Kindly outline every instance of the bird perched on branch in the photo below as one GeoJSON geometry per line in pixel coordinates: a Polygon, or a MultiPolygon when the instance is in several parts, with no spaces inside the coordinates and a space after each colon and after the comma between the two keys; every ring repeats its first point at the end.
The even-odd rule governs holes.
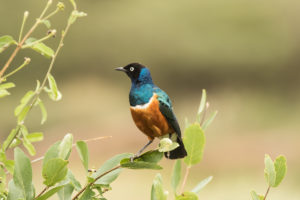
{"type": "Polygon", "coordinates": [[[152,143],[155,137],[160,137],[168,134],[170,137],[174,132],[176,135],[176,141],[179,145],[177,148],[168,152],[165,152],[165,156],[170,159],[176,159],[185,157],[187,153],[184,147],[181,136],[181,131],[178,123],[172,108],[172,104],[167,94],[153,83],[151,75],[149,69],[142,65],[138,63],[131,63],[124,67],[116,68],[116,70],[125,72],[131,80],[131,88],[129,96],[131,114],[134,121],[137,127],[148,137],[149,141],[143,148],[139,150],[135,157],[138,157],[143,151],[148,146],[152,143]]]}

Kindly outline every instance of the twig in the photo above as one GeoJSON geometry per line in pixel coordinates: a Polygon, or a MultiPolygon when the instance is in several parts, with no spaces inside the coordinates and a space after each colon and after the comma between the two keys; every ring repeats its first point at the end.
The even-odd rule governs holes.
{"type": "Polygon", "coordinates": [[[76,200],[86,189],[92,185],[99,179],[109,173],[115,170],[120,168],[121,166],[120,164],[115,167],[105,172],[94,179],[94,181],[93,181],[90,183],[89,183],[76,194],[72,199],[72,200],[76,200]]]}
{"type": "Polygon", "coordinates": [[[265,195],[264,196],[264,200],[266,200],[266,198],[269,192],[270,188],[270,185],[267,190],[265,195]]]}
{"type": "Polygon", "coordinates": [[[48,190],[49,187],[47,186],[34,198],[37,199],[39,197],[48,190]]]}
{"type": "Polygon", "coordinates": [[[2,77],[1,79],[5,80],[6,78],[14,74],[30,63],[31,59],[27,57],[23,58],[25,59],[22,65],[17,68],[11,72],[2,77]]]}
{"type": "Polygon", "coordinates": [[[0,78],[2,77],[4,73],[10,65],[13,60],[21,48],[24,43],[27,39],[32,33],[41,22],[42,19],[45,13],[48,9],[52,2],[52,0],[48,0],[48,1],[42,13],[39,18],[38,18],[34,24],[21,41],[22,42],[19,42],[17,46],[0,72],[0,78]]]}
{"type": "Polygon", "coordinates": [[[187,166],[186,169],[185,174],[181,188],[180,193],[181,195],[183,192],[185,191],[183,191],[187,180],[188,174],[189,176],[189,172],[191,167],[189,166],[187,166]]]}

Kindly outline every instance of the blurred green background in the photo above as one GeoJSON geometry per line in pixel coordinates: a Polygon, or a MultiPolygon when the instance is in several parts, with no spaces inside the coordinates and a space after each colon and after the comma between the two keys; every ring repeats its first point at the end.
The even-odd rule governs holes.
{"type": "MultiPolygon", "coordinates": [[[[27,123],[30,131],[43,131],[45,135],[44,141],[36,145],[38,153],[37,157],[43,155],[49,145],[61,138],[68,132],[73,133],[76,140],[104,136],[112,136],[112,138],[88,143],[91,155],[90,166],[97,168],[107,159],[118,153],[127,152],[135,152],[148,140],[136,128],[130,116],[128,98],[130,82],[126,75],[113,71],[115,67],[124,66],[131,62],[140,62],[150,68],[155,83],[167,92],[172,100],[177,117],[183,129],[185,116],[191,121],[194,121],[203,88],[207,89],[211,110],[219,110],[218,116],[206,132],[207,141],[203,161],[192,169],[187,188],[189,189],[200,180],[210,175],[214,176],[213,180],[200,194],[200,199],[219,200],[233,200],[250,199],[250,191],[253,189],[262,194],[268,189],[264,179],[264,154],[269,153],[273,159],[279,154],[285,154],[288,162],[288,174],[278,189],[271,189],[268,199],[277,200],[287,199],[296,200],[300,199],[300,154],[299,149],[300,77],[299,59],[300,47],[300,1],[294,0],[205,0],[201,1],[157,0],[148,1],[144,0],[86,0],[78,2],[79,9],[87,13],[88,17],[80,19],[72,27],[55,65],[53,72],[63,96],[62,102],[52,102],[44,96],[46,106],[48,110],[48,120],[45,125],[40,126],[40,110],[33,110],[27,123]]],[[[50,61],[30,50],[24,50],[18,54],[9,71],[23,62],[23,56],[31,57],[31,64],[9,80],[16,83],[17,87],[11,90],[12,96],[1,99],[0,106],[0,136],[1,142],[17,123],[12,112],[26,91],[34,88],[37,79],[42,80],[50,61]]],[[[0,35],[11,34],[17,39],[24,11],[28,10],[30,14],[27,27],[32,24],[43,8],[47,1],[0,0],[0,35]]],[[[125,170],[113,185],[113,191],[107,193],[108,199],[149,199],[152,181],[157,171],[135,171],[125,170]]],[[[67,8],[52,19],[52,28],[60,29],[64,27],[70,6],[69,2],[65,1],[67,8]]],[[[162,173],[165,185],[171,194],[170,177],[173,161],[164,160],[162,173]]],[[[75,152],[71,158],[71,168],[84,182],[84,171],[75,152]]],[[[34,163],[33,168],[37,191],[41,189],[40,163],[34,163]]],[[[11,47],[0,55],[0,66],[3,66],[14,48],[11,47]]],[[[41,26],[33,36],[39,38],[47,34],[47,28],[41,26]]],[[[46,43],[54,49],[59,39],[60,34],[46,43]]],[[[149,147],[154,149],[157,143],[149,147]]]]}

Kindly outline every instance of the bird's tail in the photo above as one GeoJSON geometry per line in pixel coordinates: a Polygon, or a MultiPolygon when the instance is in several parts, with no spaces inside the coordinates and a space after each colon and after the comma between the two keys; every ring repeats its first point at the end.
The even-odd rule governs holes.
{"type": "Polygon", "coordinates": [[[185,149],[184,145],[181,138],[179,137],[177,137],[177,141],[176,142],[180,145],[177,148],[169,152],[165,152],[164,154],[166,158],[171,159],[178,159],[183,158],[188,155],[187,154],[187,153],[185,149]]]}

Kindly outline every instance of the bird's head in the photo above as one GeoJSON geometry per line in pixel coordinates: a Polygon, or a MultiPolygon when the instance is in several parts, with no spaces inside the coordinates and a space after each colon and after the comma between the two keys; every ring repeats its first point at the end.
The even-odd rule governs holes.
{"type": "Polygon", "coordinates": [[[138,63],[132,63],[125,66],[126,67],[121,67],[115,68],[115,70],[120,71],[121,71],[125,72],[134,84],[140,84],[149,83],[153,83],[152,80],[151,75],[149,69],[142,65],[138,63]]]}

